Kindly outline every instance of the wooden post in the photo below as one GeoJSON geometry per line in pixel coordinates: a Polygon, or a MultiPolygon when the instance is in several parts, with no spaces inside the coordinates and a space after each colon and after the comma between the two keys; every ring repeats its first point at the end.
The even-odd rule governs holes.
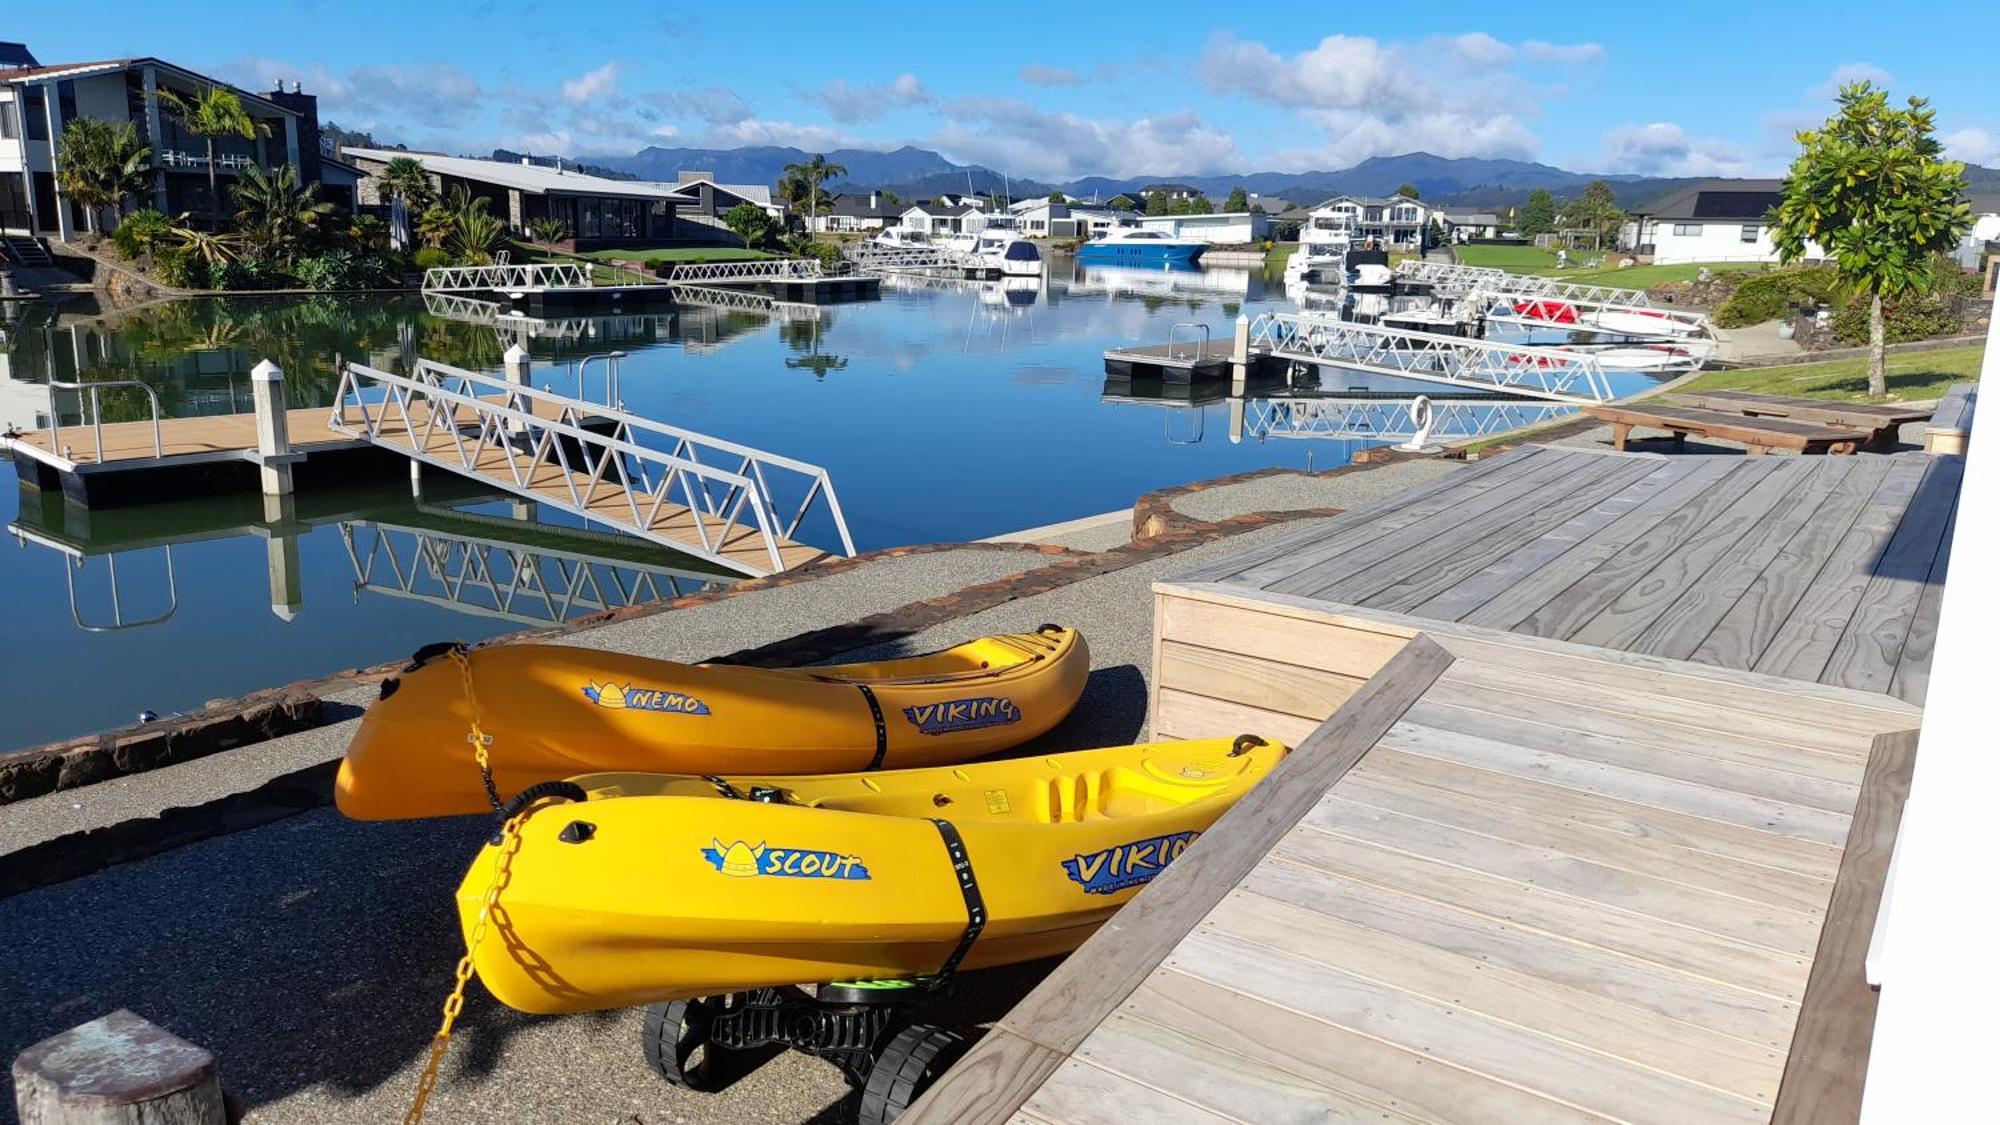
{"type": "Polygon", "coordinates": [[[1238,396],[1244,395],[1247,387],[1249,357],[1250,317],[1239,314],[1235,322],[1231,355],[1232,373],[1231,394],[1238,396]]]}
{"type": "Polygon", "coordinates": [[[287,495],[293,491],[286,397],[282,369],[266,358],[253,368],[251,374],[262,491],[266,496],[287,495]]]}
{"type": "Polygon", "coordinates": [[[226,1114],[214,1055],[127,1010],[121,1009],[30,1046],[17,1057],[12,1066],[18,1114],[24,1125],[135,1125],[144,1121],[178,1125],[224,1125],[226,1114]]]}

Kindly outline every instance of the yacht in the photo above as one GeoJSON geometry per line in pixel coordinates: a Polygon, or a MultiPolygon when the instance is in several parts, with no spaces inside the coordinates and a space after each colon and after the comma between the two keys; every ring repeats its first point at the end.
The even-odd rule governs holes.
{"type": "Polygon", "coordinates": [[[1112,232],[1101,238],[1084,243],[1077,251],[1077,260],[1082,263],[1100,265],[1186,266],[1196,264],[1206,247],[1204,242],[1175,238],[1160,231],[1139,229],[1125,229],[1112,232]]]}
{"type": "Polygon", "coordinates": [[[872,245],[888,248],[927,248],[933,245],[928,236],[898,225],[885,228],[869,241],[872,245]]]}
{"type": "Polygon", "coordinates": [[[1042,260],[1038,246],[1032,240],[1021,237],[1009,229],[990,227],[978,234],[968,257],[969,263],[975,268],[998,272],[1007,277],[1040,277],[1042,272],[1042,260]]]}
{"type": "Polygon", "coordinates": [[[1355,230],[1353,216],[1343,213],[1316,216],[1301,230],[1299,247],[1287,262],[1285,274],[1286,284],[1319,282],[1337,284],[1346,277],[1346,255],[1354,239],[1355,230]]]}

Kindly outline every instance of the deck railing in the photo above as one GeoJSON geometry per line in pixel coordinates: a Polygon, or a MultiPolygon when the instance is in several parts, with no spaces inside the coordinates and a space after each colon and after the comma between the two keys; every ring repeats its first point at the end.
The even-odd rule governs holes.
{"type": "Polygon", "coordinates": [[[589,288],[593,285],[592,267],[585,263],[530,263],[477,266],[434,267],[426,271],[422,288],[427,292],[473,292],[484,291],[521,292],[535,290],[589,288]]]}
{"type": "Polygon", "coordinates": [[[1573,402],[1602,402],[1614,397],[1603,365],[1591,354],[1562,348],[1515,345],[1296,314],[1269,313],[1259,316],[1251,325],[1253,346],[1261,345],[1281,357],[1463,387],[1573,402]]]}
{"type": "Polygon", "coordinates": [[[668,279],[673,282],[715,283],[800,280],[816,279],[824,276],[823,264],[813,259],[761,259],[755,260],[697,263],[683,263],[675,266],[668,279]]]}
{"type": "Polygon", "coordinates": [[[1476,267],[1418,259],[1405,259],[1397,265],[1397,273],[1407,280],[1431,283],[1444,295],[1462,295],[1476,288],[1501,289],[1545,298],[1619,304],[1636,307],[1650,307],[1650,297],[1642,290],[1622,287],[1565,282],[1557,278],[1515,274],[1489,267],[1476,267]]]}
{"type": "Polygon", "coordinates": [[[104,459],[101,394],[102,389],[118,387],[138,388],[144,392],[148,400],[156,457],[163,457],[162,414],[158,394],[149,384],[138,380],[116,380],[81,382],[50,380],[47,384],[49,400],[49,429],[51,449],[59,456],[70,460],[69,451],[62,445],[60,416],[56,393],[59,389],[79,391],[80,407],[83,399],[87,398],[90,408],[86,422],[92,433],[96,463],[102,463],[104,459]]]}
{"type": "Polygon", "coordinates": [[[855,550],[830,478],[822,467],[495,377],[421,359],[413,375],[403,376],[352,363],[344,366],[328,427],[410,456],[747,574],[776,573],[787,568],[780,547],[791,541],[812,510],[824,506],[846,555],[855,550]],[[771,563],[767,570],[724,552],[739,526],[751,528],[771,563]],[[769,481],[774,477],[804,485],[803,498],[782,518],[769,481]],[[673,503],[695,514],[684,535],[666,535],[655,526],[673,503]],[[559,469],[553,495],[537,470],[559,469]],[[642,438],[668,445],[665,450],[641,444],[642,438]]]}

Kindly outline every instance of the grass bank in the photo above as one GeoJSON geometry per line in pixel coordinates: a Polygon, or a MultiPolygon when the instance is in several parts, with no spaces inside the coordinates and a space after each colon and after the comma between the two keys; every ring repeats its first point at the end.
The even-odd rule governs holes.
{"type": "Polygon", "coordinates": [[[592,250],[578,255],[597,261],[635,261],[647,263],[667,262],[680,263],[741,261],[766,259],[774,255],[755,249],[723,247],[676,247],[669,248],[592,250]]]}
{"type": "MultiPolygon", "coordinates": [[[[1468,245],[1456,247],[1459,260],[1466,265],[1504,269],[1516,273],[1545,276],[1559,276],[1563,281],[1644,289],[1659,285],[1694,280],[1704,268],[1717,273],[1725,271],[1756,271],[1765,267],[1752,263],[1680,263],[1653,265],[1638,265],[1622,269],[1611,267],[1588,270],[1574,268],[1558,269],[1553,252],[1530,246],[1483,246],[1468,245]]],[[[1599,256],[1592,253],[1571,253],[1570,260],[1575,263],[1599,256]]],[[[1615,253],[1608,252],[1602,256],[1608,261],[1616,259],[1615,253]]]]}
{"type": "MultiPolygon", "coordinates": [[[[1868,401],[1865,357],[1792,365],[1709,372],[1676,389],[1691,392],[1728,390],[1851,401],[1868,401]]],[[[1977,379],[1985,348],[1978,345],[1888,356],[1886,362],[1888,392],[1890,400],[1923,400],[1940,398],[1952,384],[1977,379]]]]}

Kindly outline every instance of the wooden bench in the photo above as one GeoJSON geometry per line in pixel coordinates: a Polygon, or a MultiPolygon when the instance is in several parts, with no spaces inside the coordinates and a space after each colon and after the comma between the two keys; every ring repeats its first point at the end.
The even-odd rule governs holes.
{"type": "Polygon", "coordinates": [[[1869,430],[1828,426],[1781,418],[1763,418],[1664,404],[1604,404],[1584,407],[1584,414],[1612,424],[1614,449],[1623,450],[1633,427],[1667,430],[1679,446],[1689,434],[1744,444],[1749,454],[1760,455],[1779,448],[1804,453],[1852,454],[1871,436],[1869,430]]]}
{"type": "Polygon", "coordinates": [[[1926,428],[1924,448],[1927,453],[1942,455],[1963,455],[1966,451],[1976,405],[1977,389],[1975,384],[1953,385],[1935,409],[1926,428]]]}
{"type": "Polygon", "coordinates": [[[1869,430],[1868,448],[1883,449],[1894,447],[1902,425],[1932,418],[1932,408],[1891,403],[1856,403],[1731,391],[1673,394],[1673,403],[1696,408],[1755,417],[1773,417],[1842,428],[1869,430]]]}

